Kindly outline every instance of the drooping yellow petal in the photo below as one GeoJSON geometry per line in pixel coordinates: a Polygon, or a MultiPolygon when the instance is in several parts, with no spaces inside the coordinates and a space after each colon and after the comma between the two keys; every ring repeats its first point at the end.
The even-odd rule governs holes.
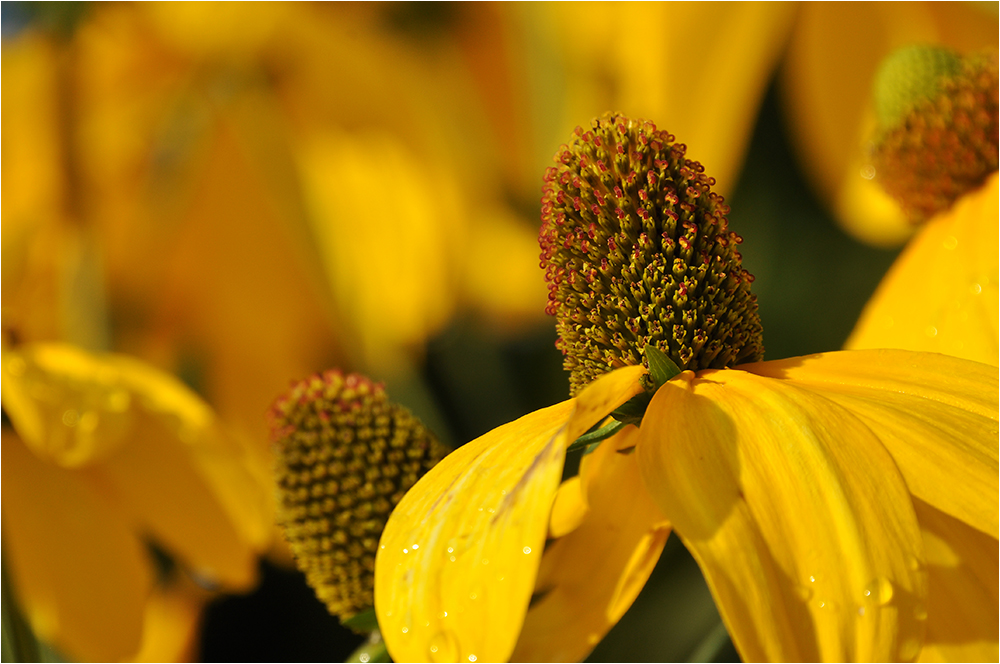
{"type": "Polygon", "coordinates": [[[250,473],[242,448],[219,429],[210,407],[177,380],[129,357],[114,355],[96,356],[65,344],[36,344],[4,352],[3,376],[4,406],[36,455],[62,466],[76,469],[104,487],[133,522],[206,577],[233,587],[247,587],[256,575],[255,550],[263,546],[269,536],[270,510],[265,490],[250,473]]]}
{"type": "Polygon", "coordinates": [[[746,371],[783,380],[816,392],[846,407],[866,424],[888,449],[912,493],[939,509],[996,538],[998,514],[998,375],[995,367],[938,354],[888,350],[835,352],[741,366],[746,371]]]}
{"type": "Polygon", "coordinates": [[[146,605],[141,648],[133,661],[140,662],[185,662],[198,660],[198,640],[203,606],[212,598],[212,593],[198,586],[184,575],[177,575],[165,585],[160,585],[155,588],[146,605]]]}
{"type": "Polygon", "coordinates": [[[639,431],[630,425],[615,437],[605,442],[592,454],[584,458],[581,468],[591,508],[581,526],[548,546],[543,555],[535,590],[536,600],[529,609],[512,661],[581,661],[616,623],[630,606],[648,578],[669,535],[670,527],[642,485],[635,454],[625,454],[617,450],[635,445],[639,431]]]}
{"type": "Polygon", "coordinates": [[[917,499],[914,504],[923,535],[929,581],[929,590],[927,608],[917,617],[927,617],[926,641],[918,661],[998,661],[998,625],[1000,621],[998,609],[998,541],[917,499]]]}
{"type": "Polygon", "coordinates": [[[629,367],[601,377],[575,399],[535,412],[494,430],[456,450],[437,465],[412,488],[394,510],[383,534],[376,562],[375,604],[381,631],[391,655],[398,661],[506,661],[512,652],[529,603],[549,521],[549,513],[560,479],[567,445],[612,410],[642,390],[637,380],[645,371],[640,367],[629,367]]]}
{"type": "Polygon", "coordinates": [[[891,458],[873,434],[844,408],[806,390],[737,370],[703,372],[698,378],[688,371],[662,387],[653,398],[642,423],[637,451],[645,484],[700,565],[734,642],[745,660],[801,660],[866,661],[916,657],[922,632],[914,610],[926,600],[926,578],[918,571],[924,554],[909,494],[891,458]]]}
{"type": "Polygon", "coordinates": [[[151,582],[148,554],[127,523],[127,519],[90,484],[76,472],[40,460],[6,427],[2,439],[2,490],[5,566],[9,566],[19,603],[37,634],[75,659],[86,661],[117,661],[134,656],[139,649],[144,605],[151,582]]]}
{"type": "Polygon", "coordinates": [[[998,198],[1000,194],[1000,179],[995,172],[982,188],[963,197],[948,211],[928,222],[908,245],[884,279],[868,304],[845,347],[850,349],[891,348],[936,352],[997,365],[1000,328],[997,305],[1000,298],[1000,260],[998,252],[998,198]]]}

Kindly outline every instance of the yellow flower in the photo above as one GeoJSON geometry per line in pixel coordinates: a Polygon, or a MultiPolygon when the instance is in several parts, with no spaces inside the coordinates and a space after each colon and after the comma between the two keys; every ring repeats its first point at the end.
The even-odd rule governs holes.
{"type": "Polygon", "coordinates": [[[174,625],[173,630],[189,634],[201,600],[160,589],[148,605],[157,568],[148,545],[154,544],[202,580],[235,590],[248,590],[256,581],[256,557],[269,540],[272,509],[260,478],[252,475],[242,444],[226,435],[206,404],[171,377],[125,356],[95,356],[64,344],[40,343],[4,351],[2,369],[3,406],[17,432],[4,428],[2,474],[5,559],[21,606],[35,633],[75,659],[112,661],[138,656],[163,656],[165,646],[184,643],[144,629],[144,609],[146,626],[174,625]]]}
{"type": "Polygon", "coordinates": [[[846,344],[847,349],[889,347],[940,352],[997,366],[1000,329],[997,306],[1000,271],[997,230],[998,208],[997,141],[997,76],[996,51],[963,60],[950,51],[921,47],[902,50],[889,58],[880,71],[878,101],[884,117],[874,158],[880,181],[916,222],[926,221],[883,280],[846,344]]]}
{"type": "Polygon", "coordinates": [[[997,651],[997,375],[993,367],[942,355],[894,350],[842,351],[761,363],[756,303],[725,218],[728,211],[697,164],[651,124],[607,114],[561,149],[546,177],[541,240],[553,312],[576,397],[497,428],[450,454],[412,488],[389,518],[376,563],[375,609],[389,651],[397,661],[573,660],[583,658],[628,608],[649,574],[670,530],[675,531],[698,561],[736,646],[745,660],[905,660],[920,657],[996,658],[997,651]],[[617,430],[583,461],[579,478],[559,485],[567,448],[611,413],[616,421],[588,435],[585,443],[617,430]],[[664,372],[666,353],[680,373],[664,372]],[[639,366],[643,347],[651,373],[639,366]]]}
{"type": "Polygon", "coordinates": [[[872,85],[877,69],[885,57],[901,47],[917,44],[937,44],[968,54],[997,44],[995,6],[972,3],[844,3],[818,2],[800,5],[780,74],[780,83],[793,143],[814,186],[844,229],[860,240],[874,245],[895,246],[907,239],[914,231],[897,205],[868,175],[866,148],[876,123],[872,100],[872,85]]]}

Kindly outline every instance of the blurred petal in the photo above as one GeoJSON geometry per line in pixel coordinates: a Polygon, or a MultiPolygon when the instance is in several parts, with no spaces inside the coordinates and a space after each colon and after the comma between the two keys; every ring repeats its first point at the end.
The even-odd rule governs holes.
{"type": "Polygon", "coordinates": [[[454,272],[461,239],[460,235],[462,214],[457,181],[411,154],[394,136],[382,132],[360,137],[340,133],[314,137],[299,152],[310,219],[336,303],[345,320],[356,326],[361,345],[359,350],[374,373],[384,373],[399,359],[393,353],[402,349],[420,347],[430,335],[440,330],[454,309],[459,275],[454,272]]]}
{"type": "Polygon", "coordinates": [[[143,608],[151,582],[148,555],[121,513],[101,495],[98,489],[75,472],[40,460],[6,427],[2,439],[2,495],[5,565],[9,565],[19,602],[36,633],[73,658],[85,661],[117,661],[134,656],[140,645],[143,608]]]}
{"type": "MultiPolygon", "coordinates": [[[[736,3],[719,6],[696,3],[635,3],[533,3],[525,7],[534,31],[545,29],[550,41],[564,56],[566,99],[554,136],[567,136],[572,129],[609,110],[654,121],[660,128],[670,131],[688,146],[688,157],[702,163],[708,173],[718,180],[721,193],[733,190],[757,111],[790,28],[796,7],[778,3],[736,3]],[[663,38],[639,38],[636,31],[647,29],[663,38]]],[[[550,155],[554,142],[545,147],[550,155]]]]}
{"type": "Polygon", "coordinates": [[[157,586],[146,605],[141,648],[133,661],[140,662],[189,662],[198,660],[199,629],[203,607],[212,595],[185,577],[179,577],[171,580],[167,586],[157,586]]]}
{"type": "Polygon", "coordinates": [[[637,380],[645,371],[638,365],[607,374],[583,391],[579,397],[528,415],[496,429],[454,451],[423,477],[394,509],[382,537],[376,564],[375,603],[382,635],[395,660],[506,661],[513,650],[531,596],[547,530],[550,508],[560,481],[566,446],[607,414],[643,389],[637,380]]]}
{"type": "Polygon", "coordinates": [[[845,348],[892,348],[943,353],[994,365],[999,364],[1000,326],[998,315],[1000,268],[997,249],[1000,187],[998,175],[994,173],[982,188],[963,197],[949,210],[925,224],[897,260],[866,307],[845,348]]]}
{"type": "Polygon", "coordinates": [[[780,379],[822,395],[844,406],[865,423],[891,454],[912,495],[996,538],[998,514],[997,368],[937,354],[882,350],[878,351],[843,351],[741,366],[743,370],[780,379]]]}
{"type": "Polygon", "coordinates": [[[642,423],[637,453],[645,484],[700,565],[739,653],[746,660],[799,661],[895,660],[916,657],[922,631],[914,610],[926,600],[926,578],[917,571],[924,552],[906,484],[877,438],[850,412],[819,396],[785,383],[736,370],[706,371],[697,378],[689,371],[663,386],[653,398],[642,423]]]}
{"type": "Polygon", "coordinates": [[[861,174],[861,158],[872,120],[869,111],[873,76],[882,59],[896,48],[917,43],[941,44],[965,53],[996,44],[996,13],[969,3],[817,3],[800,5],[782,74],[782,89],[794,144],[822,198],[834,209],[845,228],[860,239],[883,245],[904,240],[908,234],[897,207],[888,203],[861,174]],[[876,200],[875,206],[859,205],[859,199],[876,200]]]}
{"type": "Polygon", "coordinates": [[[593,453],[585,457],[581,468],[591,508],[580,528],[546,546],[536,582],[535,595],[511,661],[582,661],[631,605],[648,578],[669,535],[670,527],[644,488],[634,453],[619,453],[618,449],[635,446],[639,430],[630,426],[613,438],[606,441],[593,453]]]}
{"type": "Polygon", "coordinates": [[[920,661],[998,661],[998,626],[1000,619],[998,612],[998,568],[1000,564],[997,540],[916,499],[914,504],[923,535],[929,579],[928,603],[926,609],[927,628],[925,645],[920,655],[920,661]]]}
{"type": "Polygon", "coordinates": [[[177,380],[129,357],[114,355],[96,356],[67,345],[48,343],[4,352],[3,374],[4,404],[14,424],[41,458],[85,472],[117,499],[138,527],[149,528],[151,535],[206,577],[236,587],[245,587],[256,578],[255,549],[262,547],[270,533],[270,505],[264,489],[249,472],[242,448],[221,432],[208,405],[177,380]]]}

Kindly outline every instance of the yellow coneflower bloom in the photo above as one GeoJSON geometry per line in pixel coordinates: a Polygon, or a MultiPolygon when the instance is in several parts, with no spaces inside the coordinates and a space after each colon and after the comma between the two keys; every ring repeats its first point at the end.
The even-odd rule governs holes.
{"type": "Polygon", "coordinates": [[[998,282],[1000,275],[997,228],[998,212],[997,152],[998,148],[998,78],[996,50],[964,59],[944,49],[913,47],[892,55],[882,67],[876,98],[882,108],[881,137],[875,152],[877,178],[921,226],[873,296],[845,347],[850,348],[888,347],[940,352],[997,366],[1000,329],[998,314],[998,282]]]}
{"type": "Polygon", "coordinates": [[[149,599],[158,569],[148,545],[153,544],[202,580],[232,590],[248,590],[256,581],[258,553],[269,541],[271,512],[263,482],[250,471],[244,447],[223,432],[208,406],[175,379],[125,356],[96,356],[64,344],[40,343],[4,350],[2,368],[3,407],[14,427],[4,429],[2,470],[5,568],[9,571],[18,602],[35,633],[75,660],[113,661],[135,657],[163,657],[174,644],[172,636],[143,629],[165,625],[190,640],[200,603],[197,597],[166,590],[149,599]]]}
{"type": "Polygon", "coordinates": [[[626,610],[644,583],[670,530],[677,533],[699,563],[736,646],[745,660],[907,660],[923,656],[996,657],[997,469],[997,376],[993,367],[941,355],[890,350],[842,351],[763,363],[756,303],[725,217],[728,211],[699,164],[684,158],[684,148],[650,124],[607,114],[561,149],[546,177],[541,241],[550,299],[575,397],[500,427],[450,454],[413,487],[389,518],[376,563],[375,608],[388,649],[397,661],[572,660],[582,658],[626,610]],[[559,486],[566,449],[577,440],[600,446],[583,461],[580,478],[559,486]],[[615,421],[579,438],[611,413],[615,421]]]}

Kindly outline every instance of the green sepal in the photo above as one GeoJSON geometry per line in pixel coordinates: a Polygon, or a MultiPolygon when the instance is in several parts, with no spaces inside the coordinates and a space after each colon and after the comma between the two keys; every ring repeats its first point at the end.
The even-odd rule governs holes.
{"type": "Polygon", "coordinates": [[[639,425],[651,399],[651,394],[644,392],[635,396],[615,410],[610,414],[614,419],[625,424],[639,425]]]}
{"type": "Polygon", "coordinates": [[[378,623],[374,608],[370,608],[345,619],[341,619],[341,624],[359,633],[371,633],[378,629],[378,623]]]}
{"type": "Polygon", "coordinates": [[[567,448],[567,452],[575,451],[584,447],[589,447],[585,454],[593,450],[589,448],[595,449],[599,443],[615,434],[625,426],[625,423],[616,420],[600,428],[593,429],[582,435],[578,438],[567,448]]]}
{"type": "Polygon", "coordinates": [[[645,353],[650,374],[654,384],[654,391],[671,379],[681,373],[681,369],[665,354],[654,346],[648,344],[645,349],[645,353]]]}

